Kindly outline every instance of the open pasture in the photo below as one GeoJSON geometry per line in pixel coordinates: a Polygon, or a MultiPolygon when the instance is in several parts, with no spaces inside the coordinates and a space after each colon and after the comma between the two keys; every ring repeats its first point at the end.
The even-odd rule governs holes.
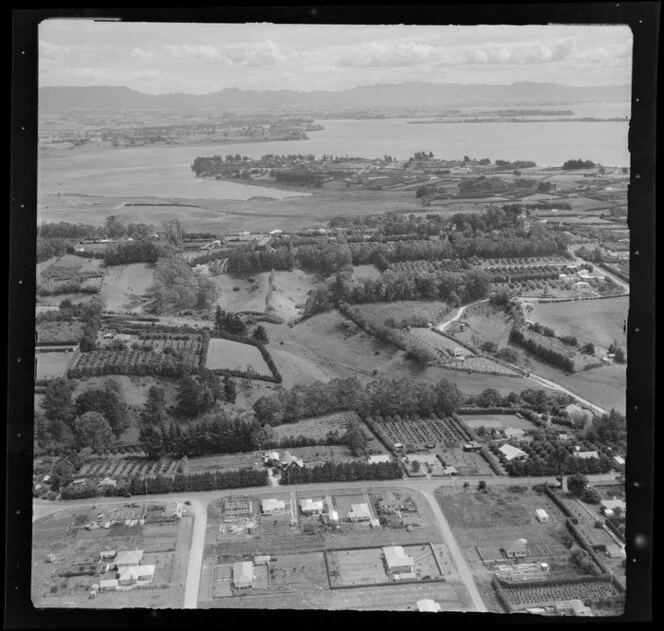
{"type": "Polygon", "coordinates": [[[67,342],[79,340],[83,334],[83,323],[76,321],[66,321],[64,322],[43,322],[36,324],[36,342],[46,343],[57,342],[67,342]]]}
{"type": "Polygon", "coordinates": [[[598,300],[556,303],[535,303],[534,320],[555,330],[558,335],[572,335],[577,337],[581,340],[587,340],[606,348],[616,339],[621,346],[625,344],[626,338],[623,328],[628,316],[629,306],[629,296],[598,300]]]}
{"type": "Polygon", "coordinates": [[[254,371],[259,374],[269,376],[271,375],[270,370],[257,347],[251,345],[229,340],[212,338],[209,342],[206,364],[206,368],[213,370],[246,370],[250,367],[254,371]]]}
{"type": "Polygon", "coordinates": [[[404,320],[408,323],[414,318],[420,319],[425,324],[429,322],[435,323],[442,322],[451,309],[447,304],[437,301],[396,301],[388,303],[371,303],[356,305],[358,312],[367,320],[382,326],[388,318],[392,318],[397,326],[401,325],[404,320]]]}

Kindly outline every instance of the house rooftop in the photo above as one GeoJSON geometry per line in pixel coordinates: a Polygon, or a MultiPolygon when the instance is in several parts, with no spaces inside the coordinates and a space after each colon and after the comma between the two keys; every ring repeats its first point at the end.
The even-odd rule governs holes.
{"type": "Polygon", "coordinates": [[[143,550],[132,550],[128,551],[119,551],[115,560],[117,565],[127,565],[131,566],[135,565],[139,565],[143,557],[143,550]]]}
{"type": "Polygon", "coordinates": [[[441,605],[435,601],[431,599],[422,599],[417,602],[418,611],[423,612],[441,612],[441,605]]]}
{"type": "Polygon", "coordinates": [[[389,568],[404,566],[404,565],[413,566],[414,562],[411,556],[406,555],[402,546],[392,546],[388,547],[383,547],[383,550],[386,562],[389,568]]]}
{"type": "Polygon", "coordinates": [[[526,453],[520,449],[509,444],[503,444],[499,449],[504,455],[507,460],[510,461],[516,458],[527,457],[526,453]]]}

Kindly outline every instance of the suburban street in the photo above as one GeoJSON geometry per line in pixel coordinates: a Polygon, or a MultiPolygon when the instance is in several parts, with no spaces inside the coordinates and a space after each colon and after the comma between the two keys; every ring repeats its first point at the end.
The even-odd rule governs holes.
{"type": "MultiPolygon", "coordinates": [[[[364,489],[404,488],[418,492],[426,499],[432,509],[461,579],[465,585],[476,611],[488,611],[474,582],[471,571],[454,537],[451,529],[434,495],[436,489],[443,486],[462,486],[466,481],[472,485],[478,482],[478,477],[460,477],[435,480],[395,480],[291,485],[283,487],[283,491],[306,493],[353,491],[364,489]]],[[[185,589],[184,608],[191,609],[197,606],[207,522],[207,506],[210,501],[225,496],[248,493],[262,497],[269,496],[275,493],[275,486],[265,486],[219,491],[192,492],[175,496],[167,494],[135,497],[143,501],[154,502],[174,499],[181,502],[189,501],[192,505],[187,505],[187,511],[194,511],[194,521],[185,589]]],[[[33,521],[54,513],[79,507],[85,508],[106,506],[125,502],[124,498],[106,497],[93,500],[79,500],[52,502],[35,499],[33,503],[33,521]]],[[[553,477],[510,478],[505,476],[487,479],[487,487],[525,484],[532,485],[554,481],[553,477]]],[[[599,483],[616,481],[613,474],[587,475],[590,482],[599,483]]]]}

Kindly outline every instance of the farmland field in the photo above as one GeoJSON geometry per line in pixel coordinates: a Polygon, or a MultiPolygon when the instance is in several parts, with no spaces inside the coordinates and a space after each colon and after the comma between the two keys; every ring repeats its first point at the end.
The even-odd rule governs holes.
{"type": "Polygon", "coordinates": [[[72,378],[96,376],[108,374],[141,374],[142,371],[168,375],[174,375],[176,370],[177,362],[172,356],[149,351],[135,351],[131,350],[113,351],[99,350],[80,354],[77,361],[70,370],[72,378]]]}
{"type": "Polygon", "coordinates": [[[403,443],[407,451],[412,451],[423,449],[426,444],[443,444],[449,446],[457,445],[464,440],[464,436],[453,421],[446,419],[421,419],[396,417],[387,419],[377,419],[373,421],[394,443],[403,443]]]}
{"type": "Polygon", "coordinates": [[[137,263],[135,264],[114,266],[107,268],[101,288],[101,295],[106,303],[106,310],[120,312],[128,311],[136,313],[142,312],[142,301],[146,291],[153,281],[154,265],[146,263],[137,263]]]}
{"type": "Polygon", "coordinates": [[[64,376],[70,363],[73,358],[73,353],[69,352],[48,352],[46,353],[36,353],[35,357],[36,363],[36,379],[54,379],[64,376]]]}
{"type": "Polygon", "coordinates": [[[576,336],[581,340],[587,340],[606,348],[616,339],[623,346],[626,342],[626,337],[623,331],[623,325],[628,316],[629,304],[629,296],[601,300],[558,303],[539,303],[535,304],[534,319],[538,322],[555,330],[558,335],[571,335],[576,336]]]}
{"type": "Polygon", "coordinates": [[[262,375],[271,376],[270,370],[257,347],[251,345],[224,339],[210,339],[207,356],[206,367],[211,370],[246,370],[249,366],[257,373],[262,375]]]}

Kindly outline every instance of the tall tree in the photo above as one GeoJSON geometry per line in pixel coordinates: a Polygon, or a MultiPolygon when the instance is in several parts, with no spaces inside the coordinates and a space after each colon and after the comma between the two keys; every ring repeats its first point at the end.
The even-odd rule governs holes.
{"type": "Polygon", "coordinates": [[[228,376],[224,376],[223,385],[224,398],[226,402],[233,404],[235,403],[237,396],[237,386],[235,381],[232,377],[228,376]]]}
{"type": "Polygon", "coordinates": [[[154,425],[161,425],[167,420],[168,416],[165,401],[165,394],[163,389],[157,386],[151,386],[143,409],[143,419],[148,423],[154,425]]]}
{"type": "Polygon", "coordinates": [[[73,419],[76,413],[75,407],[73,401],[73,393],[76,387],[76,381],[63,378],[57,378],[48,383],[42,405],[46,418],[51,422],[62,422],[66,424],[70,423],[73,419]]]}
{"type": "Polygon", "coordinates": [[[257,325],[253,333],[253,339],[259,342],[264,345],[269,343],[268,335],[263,325],[257,325]]]}
{"type": "Polygon", "coordinates": [[[162,456],[165,451],[164,438],[161,428],[151,425],[147,425],[141,428],[139,436],[139,442],[146,455],[150,458],[157,458],[162,456]]]}
{"type": "Polygon", "coordinates": [[[117,438],[129,427],[129,416],[127,407],[123,399],[122,394],[117,391],[117,382],[110,380],[104,388],[100,388],[87,390],[77,397],[76,402],[76,412],[79,416],[89,412],[97,412],[107,420],[117,438]]]}
{"type": "Polygon", "coordinates": [[[113,432],[110,425],[102,415],[96,412],[87,412],[76,418],[74,421],[73,427],[77,445],[81,449],[91,447],[95,452],[100,453],[107,449],[113,444],[114,438],[113,432]]]}

